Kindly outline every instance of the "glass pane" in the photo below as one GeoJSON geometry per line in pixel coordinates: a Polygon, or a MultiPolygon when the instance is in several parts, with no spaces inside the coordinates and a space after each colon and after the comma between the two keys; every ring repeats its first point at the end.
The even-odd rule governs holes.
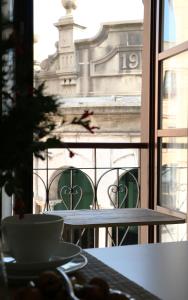
{"type": "Polygon", "coordinates": [[[118,0],[114,1],[104,0],[89,1],[85,0],[64,1],[58,0],[48,1],[48,6],[41,0],[34,0],[34,22],[35,38],[34,53],[35,63],[34,68],[35,78],[34,82],[36,87],[45,80],[45,93],[57,95],[60,100],[63,113],[68,121],[82,114],[86,110],[93,111],[92,124],[100,128],[92,136],[85,128],[73,126],[66,126],[65,130],[61,131],[62,139],[68,142],[112,142],[116,143],[127,142],[140,142],[140,117],[142,73],[143,19],[143,0],[118,0]],[[46,6],[44,15],[44,5],[46,6]]]}
{"type": "Polygon", "coordinates": [[[172,225],[164,225],[160,226],[160,242],[171,242],[187,240],[187,224],[174,224],[172,225]]]}
{"type": "Polygon", "coordinates": [[[188,88],[187,90],[188,82],[188,52],[183,53],[169,59],[164,60],[162,64],[162,78],[161,101],[161,126],[163,129],[174,128],[187,128],[188,106],[188,88]]]}
{"type": "Polygon", "coordinates": [[[163,23],[163,43],[162,48],[165,50],[185,41],[188,39],[188,20],[187,16],[188,6],[188,1],[186,0],[164,0],[164,4],[163,23]]]}
{"type": "Polygon", "coordinates": [[[187,212],[187,138],[178,138],[172,137],[174,138],[163,138],[162,141],[161,166],[162,164],[160,177],[161,179],[160,188],[161,186],[160,197],[160,205],[168,208],[184,212],[187,212]]]}

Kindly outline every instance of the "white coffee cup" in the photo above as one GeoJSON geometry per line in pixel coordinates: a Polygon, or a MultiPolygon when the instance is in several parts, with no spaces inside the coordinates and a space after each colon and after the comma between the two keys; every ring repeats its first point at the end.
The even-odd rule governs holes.
{"type": "Polygon", "coordinates": [[[2,220],[2,228],[3,238],[8,248],[9,253],[19,262],[31,262],[48,261],[53,254],[61,239],[62,238],[64,221],[62,217],[56,215],[34,214],[25,214],[23,218],[20,219],[18,215],[11,216],[7,217],[2,220]]]}

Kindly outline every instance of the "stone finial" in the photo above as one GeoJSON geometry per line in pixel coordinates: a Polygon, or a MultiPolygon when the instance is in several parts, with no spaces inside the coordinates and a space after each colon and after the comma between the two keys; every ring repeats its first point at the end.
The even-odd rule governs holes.
{"type": "Polygon", "coordinates": [[[66,14],[69,15],[71,15],[73,9],[76,9],[77,5],[76,7],[76,0],[61,0],[63,6],[66,10],[66,14]]]}

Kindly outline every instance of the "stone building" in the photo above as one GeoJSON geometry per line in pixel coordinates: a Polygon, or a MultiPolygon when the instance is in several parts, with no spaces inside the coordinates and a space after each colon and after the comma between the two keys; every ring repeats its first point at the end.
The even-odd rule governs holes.
{"type": "MultiPolygon", "coordinates": [[[[75,22],[72,12],[74,1],[62,1],[67,13],[65,16],[61,17],[55,25],[59,33],[59,39],[56,45],[56,52],[41,62],[39,70],[35,72],[35,84],[38,85],[45,81],[46,88],[45,93],[50,94],[57,95],[61,103],[62,113],[66,116],[66,120],[70,120],[75,116],[80,116],[84,110],[94,111],[92,122],[101,128],[93,134],[82,128],[71,125],[65,125],[59,130],[63,140],[67,142],[106,142],[121,143],[125,142],[130,143],[140,141],[140,118],[141,96],[142,72],[142,43],[143,21],[129,21],[109,22],[101,25],[101,29],[95,37],[85,39],[81,38],[85,28],[75,22]]],[[[97,167],[104,168],[103,173],[107,168],[126,167],[132,167],[134,168],[139,166],[139,157],[137,149],[99,149],[97,153],[92,149],[76,149],[76,156],[70,159],[66,150],[58,149],[50,149],[50,157],[47,163],[42,161],[35,161],[34,164],[38,177],[34,179],[34,193],[35,199],[45,199],[45,190],[42,191],[42,183],[38,181],[39,175],[44,181],[49,180],[48,184],[53,181],[49,194],[50,200],[54,201],[59,199],[58,193],[60,177],[57,170],[63,170],[70,166],[75,168],[82,169],[93,180],[93,169],[97,167]],[[43,171],[46,167],[46,163],[50,169],[46,178],[43,171]]],[[[103,202],[99,203],[102,207],[106,207],[110,205],[108,197],[103,195],[103,202]]],[[[101,177],[101,170],[96,176],[95,172],[95,179],[101,177]]],[[[98,190],[102,193],[104,188],[98,190]]]]}
{"type": "MultiPolygon", "coordinates": [[[[67,11],[66,16],[61,17],[55,25],[59,33],[59,40],[56,44],[56,53],[52,54],[40,64],[41,69],[35,75],[35,84],[46,81],[46,93],[58,95],[62,104],[62,110],[66,117],[74,115],[79,115],[86,109],[94,110],[94,116],[95,122],[100,128],[97,135],[92,136],[92,141],[105,141],[128,142],[138,141],[140,133],[140,116],[142,72],[142,37],[143,25],[142,21],[124,21],[105,23],[101,25],[101,30],[95,37],[87,39],[78,39],[86,28],[80,25],[75,23],[71,10],[74,6],[74,1],[70,1],[68,6],[64,0],[64,5],[67,11]],[[70,10],[70,2],[73,3],[70,10]]],[[[64,132],[63,136],[72,141],[88,141],[89,137],[87,133],[82,132],[82,136],[69,126],[64,132]]]]}

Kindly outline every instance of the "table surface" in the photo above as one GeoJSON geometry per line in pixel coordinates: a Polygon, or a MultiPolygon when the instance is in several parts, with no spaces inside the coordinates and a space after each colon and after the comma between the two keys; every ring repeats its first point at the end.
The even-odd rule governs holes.
{"type": "Polygon", "coordinates": [[[184,223],[185,219],[172,216],[162,213],[150,209],[140,208],[119,208],[115,209],[111,209],[85,210],[86,209],[78,210],[65,210],[49,211],[44,213],[51,214],[61,215],[64,219],[64,223],[73,227],[77,227],[81,228],[88,227],[106,227],[114,225],[150,225],[169,224],[173,224],[184,223]]]}
{"type": "Polygon", "coordinates": [[[163,243],[122,246],[108,248],[86,249],[85,251],[89,253],[107,265],[134,282],[158,297],[163,300],[188,300],[188,294],[188,241],[183,242],[179,242],[163,243]]]}

